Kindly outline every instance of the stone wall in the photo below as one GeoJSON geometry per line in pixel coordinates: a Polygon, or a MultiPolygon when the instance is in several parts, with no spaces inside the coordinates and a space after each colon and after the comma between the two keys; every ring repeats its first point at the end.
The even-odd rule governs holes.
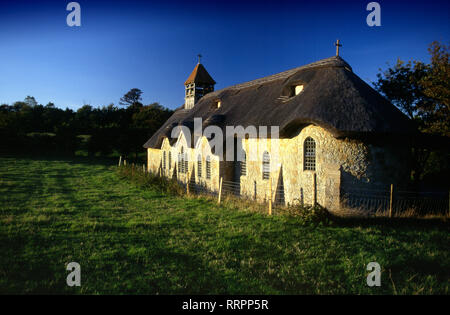
{"type": "MultiPolygon", "coordinates": [[[[312,204],[314,199],[321,205],[331,210],[340,208],[341,196],[350,191],[361,188],[387,186],[391,183],[398,183],[408,178],[409,164],[408,150],[391,146],[378,147],[355,140],[334,138],[330,133],[318,126],[310,125],[301,130],[293,138],[276,140],[246,139],[242,140],[242,147],[247,154],[246,167],[246,176],[240,176],[239,186],[241,194],[258,201],[266,201],[269,197],[269,181],[272,181],[272,196],[273,200],[281,201],[286,204],[312,204]],[[315,141],[316,151],[316,163],[315,170],[304,170],[304,142],[309,136],[315,141]],[[263,154],[266,150],[270,155],[270,179],[263,179],[263,154]]],[[[240,165],[235,163],[220,161],[217,155],[212,154],[208,140],[203,136],[193,148],[188,148],[182,132],[177,141],[171,146],[168,140],[164,140],[161,149],[148,149],[148,169],[157,172],[161,165],[163,151],[172,153],[172,165],[161,172],[165,176],[175,176],[182,182],[186,182],[188,174],[177,172],[178,156],[182,146],[187,154],[189,161],[189,175],[192,180],[213,191],[218,191],[220,177],[227,181],[236,181],[234,168],[240,165]],[[209,155],[211,159],[211,179],[206,179],[206,159],[209,155]],[[199,156],[201,160],[202,176],[198,176],[198,160],[199,156]]]]}

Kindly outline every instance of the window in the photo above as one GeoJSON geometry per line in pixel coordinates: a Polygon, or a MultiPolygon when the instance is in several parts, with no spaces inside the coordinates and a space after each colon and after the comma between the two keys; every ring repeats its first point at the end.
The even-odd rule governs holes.
{"type": "Polygon", "coordinates": [[[294,95],[298,95],[299,94],[303,91],[304,85],[297,85],[295,86],[294,95]]]}
{"type": "Polygon", "coordinates": [[[164,151],[163,154],[163,169],[166,170],[166,151],[164,151]]]}
{"type": "Polygon", "coordinates": [[[243,149],[242,151],[241,160],[240,162],[241,166],[240,164],[241,172],[241,176],[245,176],[247,175],[246,160],[246,153],[243,149]]]}
{"type": "Polygon", "coordinates": [[[206,177],[207,179],[211,179],[211,164],[210,157],[209,155],[206,159],[206,177]]]}
{"type": "Polygon", "coordinates": [[[311,137],[307,137],[304,142],[304,170],[306,170],[315,171],[316,165],[315,157],[316,155],[316,146],[315,141],[311,137]]]}
{"type": "Polygon", "coordinates": [[[202,162],[201,155],[198,155],[197,162],[198,166],[197,164],[197,174],[198,178],[201,178],[202,176],[202,162]]]}
{"type": "Polygon", "coordinates": [[[222,104],[220,99],[215,99],[217,100],[213,100],[211,105],[211,109],[214,110],[218,109],[220,108],[222,104]]]}
{"type": "Polygon", "coordinates": [[[269,179],[270,175],[270,156],[268,152],[266,150],[263,155],[263,180],[265,180],[269,179]]]}
{"type": "Polygon", "coordinates": [[[184,149],[185,148],[181,147],[181,153],[180,151],[178,161],[179,167],[179,172],[182,173],[186,173],[186,168],[187,162],[186,164],[185,157],[184,149]]]}

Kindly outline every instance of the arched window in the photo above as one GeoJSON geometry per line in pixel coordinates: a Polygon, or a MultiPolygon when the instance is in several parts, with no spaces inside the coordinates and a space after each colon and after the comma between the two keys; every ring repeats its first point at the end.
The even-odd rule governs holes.
{"type": "Polygon", "coordinates": [[[162,162],[163,166],[163,169],[166,170],[166,151],[164,151],[163,154],[163,164],[162,162]]]}
{"type": "Polygon", "coordinates": [[[246,157],[246,153],[243,149],[242,151],[241,159],[240,163],[241,169],[241,176],[246,176],[247,174],[246,157]]]}
{"type": "Polygon", "coordinates": [[[263,180],[265,180],[269,179],[270,175],[270,156],[268,152],[266,150],[263,154],[263,180]]]}
{"type": "Polygon", "coordinates": [[[311,137],[307,137],[304,142],[304,170],[306,170],[315,171],[316,167],[316,146],[315,141],[311,137]]]}
{"type": "Polygon", "coordinates": [[[185,153],[184,156],[184,173],[187,173],[189,169],[188,158],[187,153],[185,153]]]}
{"type": "Polygon", "coordinates": [[[185,166],[184,153],[184,149],[185,148],[181,147],[181,151],[179,155],[179,162],[178,164],[180,173],[185,173],[185,166]]]}
{"type": "Polygon", "coordinates": [[[197,174],[198,178],[201,178],[202,176],[202,160],[201,155],[198,155],[197,160],[198,165],[197,166],[197,174]]]}
{"type": "Polygon", "coordinates": [[[211,165],[210,156],[207,156],[206,161],[206,177],[207,179],[211,179],[211,165]]]}

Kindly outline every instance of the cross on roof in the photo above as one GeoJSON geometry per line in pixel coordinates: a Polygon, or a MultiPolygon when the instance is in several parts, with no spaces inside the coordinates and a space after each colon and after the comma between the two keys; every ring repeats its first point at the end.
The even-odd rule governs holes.
{"type": "Polygon", "coordinates": [[[202,55],[200,54],[196,55],[198,56],[198,63],[200,64],[201,63],[201,59],[202,55]]]}
{"type": "Polygon", "coordinates": [[[342,47],[342,43],[341,45],[339,40],[338,38],[335,44],[336,48],[336,56],[339,56],[339,47],[342,47]]]}

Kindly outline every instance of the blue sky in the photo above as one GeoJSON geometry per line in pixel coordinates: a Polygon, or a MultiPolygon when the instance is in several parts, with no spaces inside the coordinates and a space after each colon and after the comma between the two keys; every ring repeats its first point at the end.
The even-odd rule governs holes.
{"type": "Polygon", "coordinates": [[[397,58],[404,60],[414,59],[429,61],[427,47],[434,40],[449,43],[450,1],[377,1],[381,6],[381,27],[369,27],[366,23],[368,1],[231,1],[105,1],[83,0],[77,1],[81,6],[81,27],[69,27],[66,23],[66,6],[70,1],[44,1],[16,0],[0,2],[0,104],[22,100],[28,95],[33,95],[42,105],[52,101],[59,107],[76,109],[85,104],[100,106],[118,102],[120,97],[132,88],[141,88],[144,103],[158,102],[173,109],[183,104],[184,89],[183,83],[195,66],[198,52],[203,55],[202,62],[217,83],[216,89],[262,77],[335,55],[334,43],[338,37],[342,41],[341,55],[361,78],[368,82],[375,81],[379,68],[386,68],[388,62],[394,64],[397,58]]]}

